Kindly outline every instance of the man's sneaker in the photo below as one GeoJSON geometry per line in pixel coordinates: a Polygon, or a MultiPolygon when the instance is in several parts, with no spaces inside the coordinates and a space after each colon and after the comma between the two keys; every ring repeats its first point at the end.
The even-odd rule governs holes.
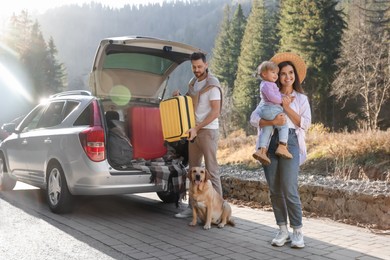
{"type": "Polygon", "coordinates": [[[175,214],[175,217],[178,218],[187,218],[192,217],[192,209],[189,207],[186,208],[186,209],[179,213],[175,214]]]}
{"type": "Polygon", "coordinates": [[[290,238],[289,233],[284,231],[279,230],[279,231],[274,239],[272,240],[271,245],[280,247],[284,245],[286,242],[290,242],[291,241],[290,238]]]}
{"type": "Polygon", "coordinates": [[[302,232],[298,231],[294,231],[292,235],[291,242],[291,247],[294,248],[304,248],[305,246],[302,232]]]}

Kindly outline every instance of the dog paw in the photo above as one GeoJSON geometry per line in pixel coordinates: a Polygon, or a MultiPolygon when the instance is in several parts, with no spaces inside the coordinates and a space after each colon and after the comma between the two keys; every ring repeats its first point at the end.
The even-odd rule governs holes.
{"type": "Polygon", "coordinates": [[[203,228],[206,230],[208,230],[212,227],[211,226],[210,224],[206,224],[206,226],[205,224],[203,228]]]}
{"type": "Polygon", "coordinates": [[[194,226],[198,223],[191,221],[193,222],[191,222],[187,225],[191,226],[194,226]]]}
{"type": "Polygon", "coordinates": [[[219,225],[218,223],[218,228],[222,228],[226,225],[224,223],[220,223],[219,225]]]}

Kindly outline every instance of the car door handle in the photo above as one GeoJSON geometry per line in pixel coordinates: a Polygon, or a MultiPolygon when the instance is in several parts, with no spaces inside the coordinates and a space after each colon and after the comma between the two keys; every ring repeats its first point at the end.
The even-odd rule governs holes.
{"type": "Polygon", "coordinates": [[[28,143],[26,139],[25,139],[23,140],[22,140],[21,144],[24,145],[26,145],[28,143]]]}
{"type": "Polygon", "coordinates": [[[45,139],[44,142],[45,144],[49,144],[52,143],[52,140],[49,138],[45,139]]]}

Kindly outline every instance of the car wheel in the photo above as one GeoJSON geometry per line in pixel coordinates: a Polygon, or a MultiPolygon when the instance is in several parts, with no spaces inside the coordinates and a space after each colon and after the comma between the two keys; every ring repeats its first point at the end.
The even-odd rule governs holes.
{"type": "Polygon", "coordinates": [[[160,191],[162,192],[157,192],[158,197],[165,203],[175,203],[177,200],[177,194],[176,194],[172,191],[160,191]]]}
{"type": "Polygon", "coordinates": [[[11,190],[15,187],[16,183],[16,180],[12,178],[8,175],[7,169],[3,155],[0,155],[0,191],[7,191],[11,190]]]}
{"type": "Polygon", "coordinates": [[[71,211],[73,204],[73,197],[69,191],[65,177],[63,171],[61,167],[58,163],[53,163],[55,164],[50,165],[48,169],[46,194],[48,203],[51,211],[55,213],[65,213],[71,211]]]}

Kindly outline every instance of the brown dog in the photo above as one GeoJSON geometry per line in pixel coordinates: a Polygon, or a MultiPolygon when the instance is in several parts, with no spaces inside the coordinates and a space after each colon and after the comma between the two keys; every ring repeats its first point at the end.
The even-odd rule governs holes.
{"type": "Polygon", "coordinates": [[[217,224],[219,228],[223,228],[227,224],[234,226],[235,224],[231,217],[232,211],[228,202],[224,200],[222,196],[214,189],[210,180],[208,171],[202,167],[192,167],[188,175],[190,182],[189,193],[189,197],[192,206],[193,218],[189,225],[194,227],[197,223],[197,217],[205,224],[203,228],[206,229],[210,229],[212,224],[217,224]]]}

